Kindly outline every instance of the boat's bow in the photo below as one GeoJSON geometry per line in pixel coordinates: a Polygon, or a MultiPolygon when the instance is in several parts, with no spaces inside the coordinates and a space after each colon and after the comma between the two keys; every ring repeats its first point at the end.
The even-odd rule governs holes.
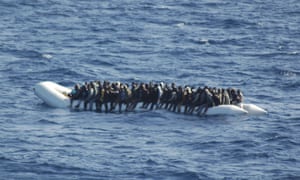
{"type": "Polygon", "coordinates": [[[34,90],[35,94],[47,104],[53,107],[60,108],[65,108],[69,106],[70,104],[70,98],[66,95],[69,94],[71,91],[71,89],[65,87],[49,81],[44,81],[46,82],[41,82],[35,85],[34,90]]]}

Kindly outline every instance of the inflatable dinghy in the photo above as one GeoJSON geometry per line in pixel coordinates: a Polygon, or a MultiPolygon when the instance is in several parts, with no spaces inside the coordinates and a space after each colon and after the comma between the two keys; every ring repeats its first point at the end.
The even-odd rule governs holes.
{"type": "MultiPolygon", "coordinates": [[[[72,89],[65,87],[50,81],[44,81],[46,82],[41,82],[35,85],[34,90],[35,94],[48,105],[55,108],[66,108],[70,106],[70,98],[67,94],[71,93],[72,89]]],[[[222,115],[245,115],[243,114],[252,115],[262,115],[267,114],[267,111],[253,104],[243,104],[239,107],[235,105],[221,105],[213,107],[208,109],[205,115],[210,115],[208,116],[215,115],[213,116],[222,115]]]]}

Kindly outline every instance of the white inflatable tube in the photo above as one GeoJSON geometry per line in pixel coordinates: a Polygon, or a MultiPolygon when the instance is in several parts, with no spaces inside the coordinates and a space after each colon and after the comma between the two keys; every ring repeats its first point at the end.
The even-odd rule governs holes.
{"type": "Polygon", "coordinates": [[[214,116],[219,115],[242,115],[247,114],[249,113],[245,110],[237,106],[233,105],[218,105],[220,106],[216,106],[208,109],[205,115],[216,115],[214,116]]]}
{"type": "Polygon", "coordinates": [[[263,115],[267,114],[267,111],[253,104],[242,104],[242,108],[247,111],[249,115],[253,115],[255,116],[259,115],[263,115]]]}
{"type": "Polygon", "coordinates": [[[69,106],[70,104],[70,98],[66,95],[69,94],[71,91],[71,89],[65,87],[57,84],[53,82],[47,81],[45,82],[41,82],[35,85],[34,90],[35,94],[41,99],[48,105],[57,108],[65,108],[69,106]]]}
{"type": "MultiPolygon", "coordinates": [[[[70,103],[70,98],[66,95],[68,94],[72,91],[71,89],[57,84],[53,82],[47,81],[43,82],[41,82],[35,85],[34,90],[35,94],[47,104],[50,106],[57,108],[65,108],[69,107],[70,103]]],[[[243,104],[239,107],[235,105],[221,105],[213,107],[208,109],[205,115],[245,115],[243,114],[252,115],[262,115],[267,114],[267,111],[253,104],[243,104]]]]}

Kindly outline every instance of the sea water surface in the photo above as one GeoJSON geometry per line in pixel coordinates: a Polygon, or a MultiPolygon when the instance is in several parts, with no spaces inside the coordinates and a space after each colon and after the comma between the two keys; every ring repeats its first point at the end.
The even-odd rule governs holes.
{"type": "Polygon", "coordinates": [[[201,0],[197,1],[185,0],[180,1],[172,0],[127,0],[123,1],[111,0],[53,0],[49,1],[37,0],[0,0],[0,153],[0,179],[300,179],[300,53],[300,2],[296,0],[277,1],[269,0],[256,0],[252,1],[240,0],[201,0]],[[231,87],[240,88],[245,96],[245,102],[255,104],[267,110],[268,116],[199,117],[173,113],[163,110],[131,113],[113,114],[98,113],[86,111],[76,112],[65,109],[56,109],[46,106],[33,92],[33,86],[40,81],[52,81],[71,88],[74,84],[92,80],[106,80],[127,82],[174,82],[179,85],[222,87],[231,87]]]}

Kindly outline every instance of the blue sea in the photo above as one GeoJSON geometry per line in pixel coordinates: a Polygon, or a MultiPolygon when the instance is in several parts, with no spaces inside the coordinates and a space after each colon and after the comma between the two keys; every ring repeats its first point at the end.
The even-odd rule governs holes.
{"type": "Polygon", "coordinates": [[[68,179],[146,179],[150,180],[165,179],[171,180],[218,179],[300,179],[300,8],[300,1],[296,0],[277,1],[271,0],[201,0],[197,1],[185,0],[123,0],[0,0],[0,168],[1,179],[9,180],[20,179],[68,179]],[[261,116],[237,116],[199,117],[173,113],[165,110],[146,111],[118,114],[114,113],[99,113],[87,111],[75,112],[68,109],[57,109],[47,106],[33,92],[34,84],[43,81],[52,81],[68,87],[91,80],[131,82],[156,82],[175,83],[180,85],[220,87],[224,88],[231,87],[242,89],[246,102],[255,104],[267,110],[269,114],[261,116]]]}

